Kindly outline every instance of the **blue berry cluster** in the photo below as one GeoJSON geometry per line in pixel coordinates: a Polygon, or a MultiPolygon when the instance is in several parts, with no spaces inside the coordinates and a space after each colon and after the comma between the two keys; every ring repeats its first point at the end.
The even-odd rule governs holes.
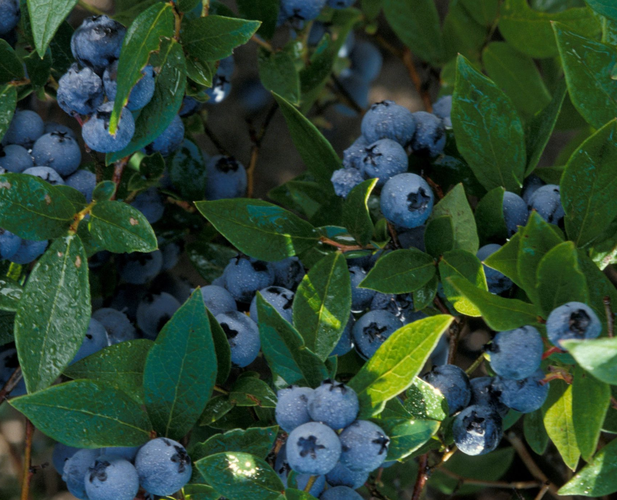
{"type": "Polygon", "coordinates": [[[357,420],[359,409],[358,397],[353,389],[341,383],[328,379],[315,389],[293,386],[279,391],[275,415],[278,424],[288,435],[287,440],[276,457],[275,469],[286,486],[293,487],[290,483],[290,474],[292,470],[296,486],[303,489],[312,481],[309,494],[322,499],[352,499],[361,498],[354,490],[362,486],[366,481],[370,472],[382,466],[386,460],[390,439],[378,425],[366,420],[357,420]]]}
{"type": "Polygon", "coordinates": [[[160,496],[172,495],[182,489],[190,480],[192,472],[191,458],[181,444],[168,438],[157,438],[140,447],[89,449],[79,449],[66,446],[60,443],[56,444],[53,454],[53,465],[61,475],[71,493],[80,500],[133,500],[141,488],[146,494],[160,496]]]}

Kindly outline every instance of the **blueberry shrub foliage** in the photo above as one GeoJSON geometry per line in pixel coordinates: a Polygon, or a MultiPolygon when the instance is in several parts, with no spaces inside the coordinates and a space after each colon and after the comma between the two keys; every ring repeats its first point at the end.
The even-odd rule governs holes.
{"type": "Polygon", "coordinates": [[[614,336],[617,247],[617,6],[613,0],[243,0],[116,1],[104,11],[81,0],[0,0],[0,418],[23,419],[26,439],[13,447],[0,498],[51,498],[38,479],[49,460],[72,495],[83,500],[179,498],[190,500],[338,500],[454,497],[493,487],[522,498],[601,496],[617,493],[617,340],[614,336]],[[234,82],[234,49],[253,44],[261,82],[252,82],[247,105],[266,110],[261,127],[253,127],[247,167],[227,151],[207,110],[223,106],[234,82]],[[255,170],[270,123],[277,114],[286,127],[306,172],[270,190],[266,200],[254,197],[255,170]],[[409,90],[425,108],[411,111],[392,99],[369,103],[368,95],[386,54],[409,73],[409,90]],[[361,131],[340,155],[327,140],[325,110],[361,119],[361,131]],[[200,275],[205,286],[194,288],[174,271],[180,258],[200,275]],[[42,120],[36,102],[46,101],[68,125],[42,120]],[[196,138],[205,134],[221,153],[211,158],[200,150],[196,138]],[[53,441],[53,456],[48,460],[42,451],[53,441]],[[466,342],[479,331],[485,342],[466,342]]]}

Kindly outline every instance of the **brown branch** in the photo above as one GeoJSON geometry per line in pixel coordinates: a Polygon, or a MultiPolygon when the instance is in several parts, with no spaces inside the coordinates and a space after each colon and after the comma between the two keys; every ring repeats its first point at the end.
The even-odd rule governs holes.
{"type": "Polygon", "coordinates": [[[29,500],[30,496],[29,490],[30,482],[33,472],[31,469],[31,462],[32,440],[34,431],[34,427],[30,420],[26,419],[26,435],[25,439],[24,462],[22,473],[22,487],[20,500],[29,500]]]}
{"type": "Polygon", "coordinates": [[[549,490],[549,484],[544,484],[537,496],[536,495],[535,500],[542,500],[542,499],[549,490]]]}
{"type": "Polygon", "coordinates": [[[380,500],[390,500],[389,497],[388,497],[379,490],[376,484],[375,484],[369,480],[365,482],[364,486],[366,487],[370,494],[372,498],[376,498],[380,500]]]}
{"type": "Polygon", "coordinates": [[[17,367],[4,385],[0,391],[0,405],[6,400],[11,391],[15,388],[22,378],[22,372],[20,367],[17,367]]]}
{"type": "Polygon", "coordinates": [[[273,48],[271,44],[267,42],[257,35],[253,35],[250,40],[255,43],[262,48],[270,52],[273,52],[273,48]]]}
{"type": "Polygon", "coordinates": [[[454,364],[455,359],[458,346],[459,339],[461,331],[461,326],[463,319],[460,324],[456,318],[452,323],[449,330],[450,341],[449,343],[448,364],[454,364]]]}
{"type": "Polygon", "coordinates": [[[450,315],[450,312],[445,305],[439,296],[436,295],[433,301],[434,305],[438,308],[441,313],[445,314],[450,315]]]}
{"type": "Polygon", "coordinates": [[[271,122],[278,108],[278,104],[274,103],[270,108],[258,135],[252,126],[249,127],[249,133],[253,146],[251,151],[251,155],[248,168],[247,169],[247,197],[252,198],[254,190],[254,175],[262,143],[271,122]]]}
{"type": "Polygon", "coordinates": [[[537,481],[521,481],[515,482],[495,481],[479,480],[471,478],[466,478],[447,469],[440,469],[440,472],[450,477],[459,481],[463,485],[478,486],[509,489],[533,489],[542,487],[543,482],[537,481]]]}
{"type": "Polygon", "coordinates": [[[444,198],[444,194],[442,188],[428,176],[423,176],[426,181],[433,189],[436,193],[438,198],[440,200],[444,198]]]}
{"type": "Polygon", "coordinates": [[[113,201],[116,197],[119,185],[122,179],[122,176],[126,166],[128,163],[130,156],[127,156],[115,162],[114,167],[114,171],[113,175],[112,180],[116,186],[116,190],[111,198],[113,201]]]}
{"type": "Polygon", "coordinates": [[[322,236],[319,241],[329,245],[335,247],[344,253],[350,251],[362,250],[367,249],[373,247],[366,247],[355,245],[347,245],[339,243],[329,238],[322,236]]]}
{"type": "Polygon", "coordinates": [[[413,56],[410,50],[406,48],[403,51],[402,56],[402,60],[416,89],[422,100],[425,108],[428,113],[432,112],[432,105],[429,93],[424,87],[424,85],[415,67],[413,60],[413,56]]]}
{"type": "Polygon", "coordinates": [[[196,212],[196,208],[189,202],[188,201],[178,200],[170,196],[168,196],[166,201],[171,204],[173,204],[181,208],[187,212],[190,213],[194,213],[196,212]]]}
{"type": "Polygon", "coordinates": [[[544,360],[551,356],[553,354],[566,352],[559,348],[560,347],[553,346],[543,353],[542,358],[542,360],[544,360]]]}
{"type": "Polygon", "coordinates": [[[429,477],[428,458],[428,453],[420,456],[418,462],[418,472],[412,495],[411,500],[420,500],[423,491],[426,485],[426,483],[429,477]]]}
{"type": "Polygon", "coordinates": [[[393,244],[395,248],[401,248],[401,246],[394,225],[387,221],[387,225],[388,231],[391,237],[393,244]]]}
{"type": "Polygon", "coordinates": [[[609,296],[605,296],[603,300],[607,317],[607,328],[608,336],[612,338],[614,335],[614,324],[615,316],[612,310],[611,305],[611,300],[609,296]]]}

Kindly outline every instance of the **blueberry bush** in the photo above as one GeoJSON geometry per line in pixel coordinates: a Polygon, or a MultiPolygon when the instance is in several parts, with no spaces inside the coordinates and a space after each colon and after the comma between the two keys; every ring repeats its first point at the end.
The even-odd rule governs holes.
{"type": "Polygon", "coordinates": [[[448,498],[504,491],[512,498],[606,497],[617,492],[617,343],[614,333],[617,263],[617,4],[612,0],[203,0],[87,2],[80,0],[0,0],[0,422],[19,419],[25,431],[17,441],[0,424],[0,498],[49,499],[64,489],[80,500],[191,500],[323,500],[448,498]],[[244,107],[262,112],[250,128],[247,162],[226,148],[211,110],[225,107],[238,84],[244,89],[244,107]],[[279,141],[280,165],[301,158],[305,171],[261,193],[255,187],[264,141],[279,141]],[[379,102],[370,100],[372,84],[380,77],[385,58],[404,69],[415,110],[382,87],[379,102]],[[332,145],[331,113],[359,127],[339,154],[332,145]],[[233,52],[248,46],[260,80],[244,82],[233,52]],[[267,134],[273,120],[279,118],[295,150],[267,134]],[[48,462],[55,468],[53,483],[40,479],[48,462]],[[206,137],[218,153],[212,157],[202,150],[206,137]],[[179,276],[181,266],[193,274],[189,282],[179,276]],[[52,122],[41,104],[61,118],[52,122]]]}

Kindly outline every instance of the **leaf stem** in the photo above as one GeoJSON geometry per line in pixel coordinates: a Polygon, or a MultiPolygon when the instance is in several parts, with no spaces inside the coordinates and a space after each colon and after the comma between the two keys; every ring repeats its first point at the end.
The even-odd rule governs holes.
{"type": "Polygon", "coordinates": [[[18,366],[11,375],[0,391],[0,406],[4,402],[11,391],[15,388],[22,378],[22,374],[21,367],[18,366]]]}
{"type": "Polygon", "coordinates": [[[470,366],[466,371],[466,375],[470,375],[477,369],[481,366],[485,359],[483,352],[470,366]]]}
{"type": "Polygon", "coordinates": [[[217,149],[220,154],[229,157],[231,156],[214,133],[210,128],[207,123],[207,119],[205,117],[204,113],[200,113],[200,118],[201,118],[205,133],[217,149]]]}
{"type": "Polygon", "coordinates": [[[214,388],[214,390],[220,393],[225,395],[229,395],[229,392],[218,385],[215,385],[214,388]]]}
{"type": "Polygon", "coordinates": [[[179,207],[189,213],[194,213],[196,212],[196,208],[189,202],[188,201],[178,200],[170,196],[168,196],[166,201],[179,207]]]}
{"type": "Polygon", "coordinates": [[[95,15],[105,15],[105,12],[87,3],[83,0],[78,0],[78,5],[85,10],[95,15]]]}
{"type": "Polygon", "coordinates": [[[317,476],[315,475],[311,475],[303,491],[308,493],[311,489],[313,486],[317,478],[317,476]]]}
{"type": "Polygon", "coordinates": [[[430,470],[428,466],[428,453],[419,456],[418,467],[418,472],[412,495],[411,500],[420,500],[423,491],[429,478],[429,474],[430,470]]]}
{"type": "Polygon", "coordinates": [[[29,492],[30,480],[33,474],[31,467],[32,438],[34,431],[34,427],[30,420],[26,418],[26,431],[24,457],[24,465],[22,471],[22,481],[21,500],[29,500],[30,496],[29,492]]]}
{"type": "Polygon", "coordinates": [[[612,310],[610,296],[605,296],[603,300],[607,317],[607,329],[608,337],[612,338],[614,335],[614,327],[615,315],[612,310]]]}
{"type": "Polygon", "coordinates": [[[262,143],[271,122],[278,108],[278,104],[274,103],[269,110],[258,135],[251,125],[249,128],[249,134],[253,143],[249,165],[247,169],[247,197],[252,199],[254,190],[254,175],[262,143]]]}
{"type": "Polygon", "coordinates": [[[257,35],[253,35],[250,40],[257,44],[257,45],[270,52],[273,52],[274,50],[271,44],[262,39],[261,37],[257,35]]]}
{"type": "Polygon", "coordinates": [[[555,346],[553,346],[543,353],[542,358],[542,360],[544,360],[551,356],[553,354],[559,353],[563,353],[564,351],[561,349],[555,346]]]}
{"type": "Polygon", "coordinates": [[[73,221],[69,228],[69,234],[73,235],[77,233],[80,222],[84,219],[87,214],[89,214],[96,203],[96,201],[92,201],[91,203],[87,205],[84,209],[77,213],[73,217],[73,221]]]}
{"type": "Polygon", "coordinates": [[[362,250],[366,249],[370,249],[373,247],[365,247],[357,245],[347,245],[340,243],[336,242],[336,241],[326,237],[322,236],[319,241],[321,242],[337,248],[343,253],[351,251],[362,250]]]}
{"type": "Polygon", "coordinates": [[[113,175],[112,180],[116,185],[116,189],[114,193],[111,198],[113,200],[116,198],[118,190],[119,185],[121,181],[124,170],[131,156],[127,156],[116,162],[114,166],[114,171],[113,175]]]}

